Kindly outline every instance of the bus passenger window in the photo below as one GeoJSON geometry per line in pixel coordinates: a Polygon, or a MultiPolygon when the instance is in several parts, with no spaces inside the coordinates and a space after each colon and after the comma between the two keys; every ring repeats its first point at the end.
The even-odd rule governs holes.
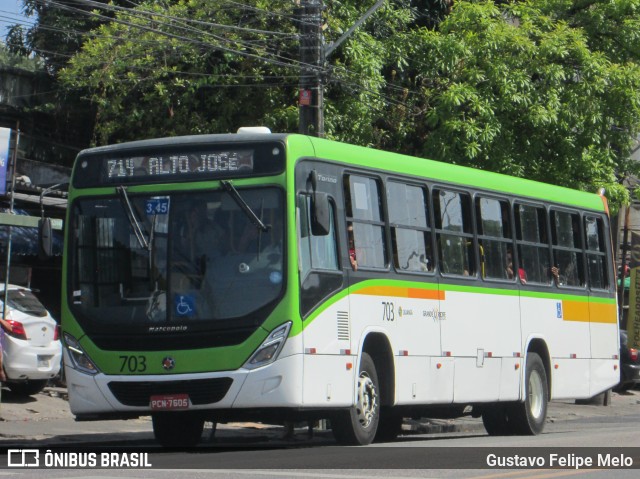
{"type": "Polygon", "coordinates": [[[400,271],[415,272],[425,272],[432,271],[434,266],[432,253],[431,232],[428,222],[426,197],[423,187],[408,185],[397,182],[389,181],[386,189],[392,240],[393,263],[396,269],[400,271]]]}
{"type": "Polygon", "coordinates": [[[381,269],[386,267],[386,253],[384,227],[378,181],[372,178],[352,175],[346,177],[344,182],[347,220],[352,227],[354,243],[354,247],[358,265],[358,271],[362,268],[372,268],[381,269]]]}
{"type": "Polygon", "coordinates": [[[580,220],[580,214],[551,210],[551,220],[553,236],[553,256],[554,266],[558,271],[558,283],[563,286],[569,286],[580,287],[585,285],[585,281],[580,220]]]}
{"type": "Polygon", "coordinates": [[[473,242],[473,234],[471,210],[471,200],[468,194],[442,190],[433,190],[433,205],[435,216],[436,237],[441,273],[446,274],[467,276],[476,275],[473,242]]]}
{"type": "Polygon", "coordinates": [[[549,245],[548,241],[546,212],[545,208],[515,203],[514,208],[518,257],[520,261],[519,265],[527,274],[527,283],[546,284],[551,284],[549,245]]]}
{"type": "MultiPolygon", "coordinates": [[[[514,271],[516,267],[514,261],[509,204],[505,201],[481,197],[476,200],[477,224],[479,243],[481,274],[482,278],[493,279],[512,280],[515,276],[514,271]]],[[[519,272],[518,276],[522,282],[526,282],[526,274],[524,268],[518,268],[519,272]]]]}
{"type": "Polygon", "coordinates": [[[602,218],[587,216],[584,220],[584,224],[586,240],[587,258],[587,265],[590,288],[594,289],[608,289],[609,285],[608,275],[604,225],[602,218]]]}

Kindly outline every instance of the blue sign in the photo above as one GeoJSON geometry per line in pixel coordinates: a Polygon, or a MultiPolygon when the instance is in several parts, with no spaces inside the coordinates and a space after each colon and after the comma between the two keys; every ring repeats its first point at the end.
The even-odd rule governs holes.
{"type": "Polygon", "coordinates": [[[147,200],[145,204],[145,211],[147,215],[167,215],[169,208],[169,202],[168,198],[158,198],[147,200]]]}
{"type": "Polygon", "coordinates": [[[10,140],[11,136],[11,129],[5,128],[0,128],[0,194],[4,195],[7,191],[7,173],[9,161],[10,140]]]}
{"type": "Polygon", "coordinates": [[[195,299],[193,295],[174,295],[174,308],[175,314],[179,317],[192,317],[195,313],[195,299]]]}
{"type": "Polygon", "coordinates": [[[558,319],[562,319],[563,317],[562,307],[562,303],[561,302],[557,302],[557,317],[558,319]]]}

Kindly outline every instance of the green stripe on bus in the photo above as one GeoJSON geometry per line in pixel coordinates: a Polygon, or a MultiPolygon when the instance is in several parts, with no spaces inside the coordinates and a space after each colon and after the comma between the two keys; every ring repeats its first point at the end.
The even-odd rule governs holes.
{"type": "Polygon", "coordinates": [[[463,186],[468,186],[540,201],[544,200],[562,204],[575,206],[596,211],[604,211],[604,205],[599,195],[558,186],[481,170],[424,159],[316,138],[305,137],[298,135],[292,135],[287,138],[287,145],[290,149],[288,158],[297,160],[297,158],[313,156],[320,159],[325,159],[361,167],[417,177],[463,186]]]}

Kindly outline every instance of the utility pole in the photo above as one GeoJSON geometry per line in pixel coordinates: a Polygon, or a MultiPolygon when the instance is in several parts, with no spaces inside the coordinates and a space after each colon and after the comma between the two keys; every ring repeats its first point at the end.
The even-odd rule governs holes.
{"type": "Polygon", "coordinates": [[[298,10],[300,33],[300,54],[301,68],[299,100],[299,133],[307,135],[324,137],[324,84],[326,72],[326,60],[333,52],[339,46],[361,25],[384,4],[385,0],[379,0],[346,32],[337,40],[325,48],[323,33],[322,13],[324,9],[323,0],[297,0],[300,6],[298,10]]]}
{"type": "Polygon", "coordinates": [[[324,138],[323,97],[324,92],[323,79],[325,62],[324,53],[324,42],[322,30],[322,12],[324,8],[323,0],[301,0],[299,12],[300,36],[300,54],[301,68],[299,100],[299,133],[324,138]]]}

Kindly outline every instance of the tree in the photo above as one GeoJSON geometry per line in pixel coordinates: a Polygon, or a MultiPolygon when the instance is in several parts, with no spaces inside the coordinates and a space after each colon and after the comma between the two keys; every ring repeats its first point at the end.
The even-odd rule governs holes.
{"type": "MultiPolygon", "coordinates": [[[[294,26],[287,15],[284,24],[289,30],[267,33],[275,17],[267,14],[257,15],[250,10],[203,0],[193,0],[186,2],[143,2],[137,8],[114,11],[114,21],[102,25],[94,32],[94,36],[60,73],[60,78],[66,87],[89,92],[91,101],[97,109],[95,142],[99,144],[145,137],[230,131],[240,125],[251,125],[267,112],[293,102],[282,99],[293,91],[282,89],[282,83],[291,81],[293,72],[291,54],[281,39],[291,39],[295,33],[294,26]]],[[[255,8],[265,7],[264,2],[255,2],[255,8]]]]}
{"type": "MultiPolygon", "coordinates": [[[[109,19],[109,12],[105,14],[106,19],[90,14],[93,8],[89,3],[84,4],[77,0],[58,0],[54,2],[44,2],[40,0],[22,0],[24,13],[35,20],[34,25],[28,28],[20,24],[14,25],[10,27],[6,36],[7,46],[12,53],[23,56],[36,55],[43,60],[49,73],[55,75],[80,48],[89,37],[91,31],[109,19]]],[[[108,0],[91,0],[95,4],[102,4],[111,3],[120,4],[131,3],[126,0],[116,0],[112,3],[108,0]]]]}
{"type": "Polygon", "coordinates": [[[33,72],[42,69],[42,63],[38,57],[28,57],[16,55],[10,52],[4,44],[0,43],[0,67],[6,67],[17,68],[33,72]]]}
{"type": "Polygon", "coordinates": [[[595,44],[582,28],[570,24],[559,14],[548,14],[550,4],[567,2],[459,2],[436,30],[419,29],[408,32],[402,42],[410,47],[409,55],[415,94],[412,101],[414,109],[420,108],[426,113],[412,122],[414,140],[407,152],[447,161],[590,191],[604,186],[616,205],[627,198],[627,192],[618,182],[617,174],[627,169],[632,136],[640,127],[640,70],[636,62],[623,61],[591,46],[595,44]]]}
{"type": "MultiPolygon", "coordinates": [[[[325,129],[329,138],[403,152],[592,191],[604,185],[615,206],[625,200],[627,193],[617,179],[636,168],[628,161],[631,139],[640,127],[639,67],[640,23],[637,19],[640,0],[539,0],[505,1],[397,0],[388,2],[332,54],[325,75],[325,129]]],[[[276,131],[297,131],[297,91],[300,72],[295,4],[289,0],[226,2],[199,0],[142,1],[134,8],[126,1],[107,4],[82,0],[93,9],[83,21],[90,29],[73,48],[83,45],[58,73],[68,94],[84,95],[96,109],[94,144],[156,136],[234,131],[241,125],[264,124],[276,131]]],[[[351,26],[374,1],[325,0],[325,39],[332,42],[351,26]]]]}

